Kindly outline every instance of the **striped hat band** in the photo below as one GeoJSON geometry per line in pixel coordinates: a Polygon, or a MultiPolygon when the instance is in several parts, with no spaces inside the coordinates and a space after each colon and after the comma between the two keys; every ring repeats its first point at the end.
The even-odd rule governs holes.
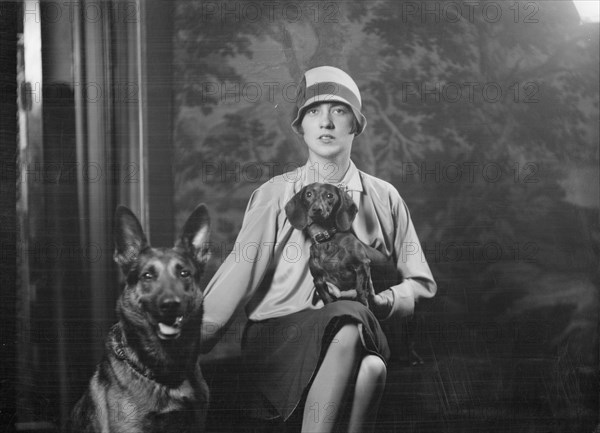
{"type": "Polygon", "coordinates": [[[319,82],[307,87],[303,95],[298,95],[299,97],[296,103],[299,110],[317,101],[340,101],[356,107],[360,107],[361,103],[356,94],[351,91],[350,89],[342,84],[334,82],[319,82]]]}

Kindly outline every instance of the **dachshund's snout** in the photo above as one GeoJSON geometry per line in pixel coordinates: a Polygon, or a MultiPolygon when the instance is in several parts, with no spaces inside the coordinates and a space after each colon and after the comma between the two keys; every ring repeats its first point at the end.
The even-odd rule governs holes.
{"type": "Polygon", "coordinates": [[[309,217],[316,219],[325,219],[329,217],[331,210],[327,204],[320,201],[317,201],[310,206],[309,211],[309,217]]]}
{"type": "Polygon", "coordinates": [[[319,216],[323,214],[323,208],[317,205],[315,205],[311,207],[310,212],[312,215],[310,216],[319,216]]]}

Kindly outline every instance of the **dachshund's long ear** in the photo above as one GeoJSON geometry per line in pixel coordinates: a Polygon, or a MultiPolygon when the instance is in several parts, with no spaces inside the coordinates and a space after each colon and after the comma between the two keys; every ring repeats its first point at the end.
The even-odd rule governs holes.
{"type": "Polygon", "coordinates": [[[336,216],[336,222],[337,226],[340,231],[348,231],[351,227],[353,221],[358,211],[358,209],[356,205],[348,193],[338,189],[338,193],[340,198],[340,202],[338,208],[336,216]]]}
{"type": "Polygon", "coordinates": [[[285,211],[288,219],[293,227],[297,229],[302,230],[307,226],[308,222],[308,212],[303,202],[302,198],[304,194],[306,187],[304,187],[289,200],[285,207],[285,211]]]}

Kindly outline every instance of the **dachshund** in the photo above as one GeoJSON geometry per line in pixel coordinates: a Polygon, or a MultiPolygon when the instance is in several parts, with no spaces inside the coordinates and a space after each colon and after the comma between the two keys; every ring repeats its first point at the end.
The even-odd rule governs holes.
{"type": "MultiPolygon", "coordinates": [[[[309,266],[317,292],[325,304],[334,301],[327,288],[327,282],[332,283],[342,291],[357,290],[357,300],[367,306],[372,295],[401,282],[403,277],[392,261],[377,250],[363,243],[350,232],[352,222],[359,210],[348,194],[331,184],[314,183],[304,187],[286,204],[285,209],[287,217],[293,227],[304,231],[312,240],[310,252],[309,266]]],[[[415,339],[416,323],[413,318],[407,321],[402,328],[403,338],[406,342],[407,358],[411,366],[422,365],[424,361],[415,350],[415,339]]]]}
{"type": "Polygon", "coordinates": [[[373,256],[383,257],[383,254],[361,242],[350,230],[358,209],[350,196],[345,192],[331,184],[313,183],[302,188],[284,207],[287,217],[294,229],[303,230],[312,241],[310,252],[309,267],[318,294],[326,305],[335,300],[328,291],[327,283],[331,283],[343,291],[357,290],[356,300],[369,307],[369,296],[374,293],[370,266],[373,256]]]}

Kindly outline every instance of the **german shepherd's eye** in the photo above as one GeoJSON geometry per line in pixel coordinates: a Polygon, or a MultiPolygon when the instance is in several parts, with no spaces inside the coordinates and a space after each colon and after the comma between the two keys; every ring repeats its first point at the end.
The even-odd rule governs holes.
{"type": "Polygon", "coordinates": [[[189,278],[191,276],[191,272],[189,270],[183,269],[179,271],[179,276],[182,278],[189,278]]]}
{"type": "Polygon", "coordinates": [[[154,274],[151,272],[147,271],[142,274],[141,278],[146,281],[149,281],[154,279],[154,274]]]}

